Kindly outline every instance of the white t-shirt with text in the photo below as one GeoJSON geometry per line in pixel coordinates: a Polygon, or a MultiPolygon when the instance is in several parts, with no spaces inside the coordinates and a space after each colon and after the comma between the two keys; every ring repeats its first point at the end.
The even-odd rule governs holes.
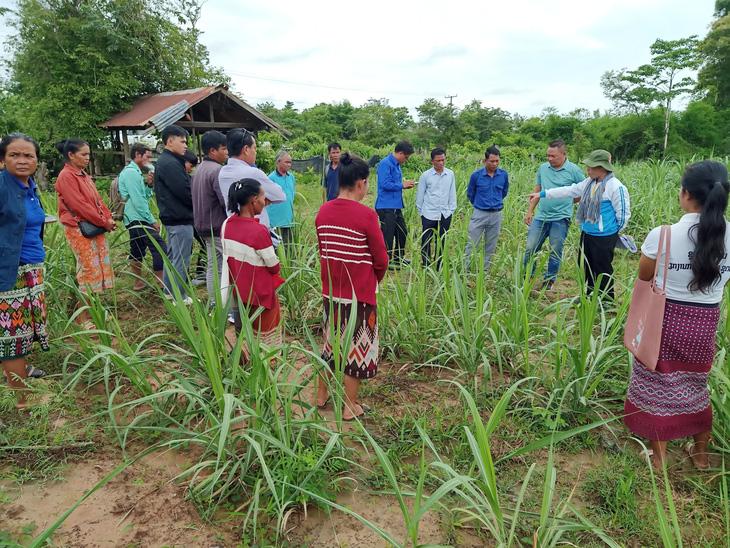
{"type": "MultiPolygon", "coordinates": [[[[724,286],[730,279],[730,264],[726,254],[720,263],[721,279],[706,292],[689,290],[689,285],[693,278],[691,267],[691,261],[695,248],[696,230],[695,226],[699,223],[700,213],[690,213],[684,215],[678,223],[671,225],[671,245],[666,288],[666,295],[669,299],[691,303],[710,304],[719,303],[722,299],[724,286]]],[[[656,227],[648,235],[641,248],[642,254],[651,259],[655,260],[659,254],[659,243],[661,227],[656,227]]],[[[662,249],[657,272],[657,286],[661,288],[663,283],[664,253],[662,249]]],[[[726,223],[725,244],[726,250],[730,251],[730,223],[726,223]]]]}

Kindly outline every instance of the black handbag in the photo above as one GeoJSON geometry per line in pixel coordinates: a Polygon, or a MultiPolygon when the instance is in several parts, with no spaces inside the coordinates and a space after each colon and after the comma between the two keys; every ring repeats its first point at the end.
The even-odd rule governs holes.
{"type": "Polygon", "coordinates": [[[66,206],[69,211],[78,221],[78,227],[82,236],[88,239],[94,238],[99,235],[103,234],[107,232],[107,228],[98,226],[88,221],[80,219],[71,208],[66,205],[66,206]]]}
{"type": "Polygon", "coordinates": [[[82,235],[86,238],[90,239],[107,232],[107,229],[103,227],[100,227],[90,222],[84,220],[80,220],[78,226],[80,231],[82,235]]]}

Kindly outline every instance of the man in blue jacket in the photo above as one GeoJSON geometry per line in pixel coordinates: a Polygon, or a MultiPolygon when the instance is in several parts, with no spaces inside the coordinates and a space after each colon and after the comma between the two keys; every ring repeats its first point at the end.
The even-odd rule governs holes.
{"type": "Polygon", "coordinates": [[[412,180],[403,180],[401,167],[414,152],[413,146],[407,141],[401,141],[396,145],[395,150],[379,163],[377,170],[377,196],[375,208],[379,218],[389,256],[389,268],[398,269],[403,265],[407,265],[411,263],[404,258],[404,254],[407,234],[407,228],[402,211],[404,206],[402,194],[403,189],[413,188],[416,183],[412,180]]]}
{"type": "Polygon", "coordinates": [[[500,158],[500,150],[495,146],[491,146],[485,151],[484,167],[476,171],[471,175],[467,190],[467,196],[474,209],[468,228],[469,237],[466,248],[466,266],[468,270],[472,249],[483,239],[484,243],[484,271],[488,270],[496,247],[502,223],[503,207],[503,202],[508,193],[509,181],[507,172],[499,168],[500,158]]]}

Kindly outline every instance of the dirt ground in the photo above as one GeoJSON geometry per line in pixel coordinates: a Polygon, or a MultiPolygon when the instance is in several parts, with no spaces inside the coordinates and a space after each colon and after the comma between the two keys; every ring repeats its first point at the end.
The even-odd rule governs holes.
{"type": "MultiPolygon", "coordinates": [[[[236,546],[233,530],[209,526],[203,523],[192,504],[184,499],[184,486],[170,481],[189,464],[183,455],[168,452],[150,456],[129,467],[107,485],[89,497],[76,511],[72,513],[53,538],[54,545],[75,547],[160,546],[236,546]]],[[[1,521],[16,531],[35,522],[37,532],[42,531],[114,468],[119,464],[119,454],[96,454],[88,460],[68,465],[62,480],[40,486],[30,483],[20,488],[17,498],[0,512],[1,521]]]]}
{"type": "MultiPolygon", "coordinates": [[[[239,522],[224,520],[213,525],[204,522],[191,502],[185,499],[185,485],[173,479],[192,464],[192,456],[170,450],[148,456],[128,468],[85,501],[65,522],[53,536],[54,545],[73,547],[145,547],[149,546],[232,547],[242,545],[237,530],[239,522]]],[[[46,529],[65,511],[121,462],[119,450],[111,446],[65,466],[61,479],[41,484],[30,482],[20,486],[7,482],[0,489],[12,502],[0,506],[0,529],[19,536],[23,529],[32,530],[31,537],[46,529]]],[[[385,546],[386,542],[352,516],[338,511],[326,512],[315,507],[309,507],[291,515],[286,525],[287,534],[282,542],[291,546],[331,547],[360,546],[385,546]]],[[[377,382],[389,386],[388,397],[379,396],[377,389],[367,400],[383,415],[400,416],[408,407],[433,399],[438,391],[429,381],[405,382],[406,368],[383,365],[377,382]]],[[[400,542],[406,539],[406,530],[400,508],[395,497],[371,494],[356,487],[339,495],[336,502],[379,525],[400,542]]],[[[419,542],[438,544],[445,541],[438,514],[432,511],[420,521],[419,542]]],[[[332,406],[321,414],[335,428],[332,406]]],[[[308,387],[304,395],[313,402],[313,387],[308,387]]],[[[346,424],[344,428],[349,431],[357,426],[346,424]]],[[[478,545],[465,542],[463,546],[478,545]]],[[[373,433],[378,425],[371,425],[373,433]]]]}

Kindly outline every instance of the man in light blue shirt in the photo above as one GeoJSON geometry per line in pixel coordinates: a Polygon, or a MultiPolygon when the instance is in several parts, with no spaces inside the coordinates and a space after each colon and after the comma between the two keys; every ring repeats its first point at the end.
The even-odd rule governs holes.
{"type": "Polygon", "coordinates": [[[277,154],[275,163],[276,169],[269,174],[269,179],[281,187],[285,194],[286,198],[283,202],[269,205],[267,208],[271,228],[278,230],[284,244],[290,244],[293,238],[292,231],[294,224],[294,213],[293,209],[296,190],[296,182],[293,173],[291,173],[292,159],[290,154],[286,151],[282,151],[277,154]]]}
{"type": "Polygon", "coordinates": [[[441,269],[443,247],[446,233],[449,229],[453,213],[456,209],[456,183],[453,171],[445,167],[445,152],[443,148],[436,148],[431,151],[431,162],[433,167],[422,174],[419,179],[416,200],[416,207],[421,217],[422,225],[422,245],[421,254],[423,266],[427,267],[435,257],[436,269],[441,269]],[[433,259],[431,252],[431,243],[436,232],[438,236],[433,259]]]}
{"type": "MultiPolygon", "coordinates": [[[[531,202],[524,222],[529,226],[528,230],[524,265],[527,265],[549,237],[551,251],[543,284],[546,289],[551,289],[557,277],[561,262],[563,245],[567,235],[573,213],[573,199],[541,200],[536,214],[534,214],[536,202],[531,202]]],[[[565,142],[561,139],[549,143],[547,151],[547,161],[539,166],[534,192],[567,186],[583,181],[585,176],[580,168],[567,159],[565,142]]]]}

